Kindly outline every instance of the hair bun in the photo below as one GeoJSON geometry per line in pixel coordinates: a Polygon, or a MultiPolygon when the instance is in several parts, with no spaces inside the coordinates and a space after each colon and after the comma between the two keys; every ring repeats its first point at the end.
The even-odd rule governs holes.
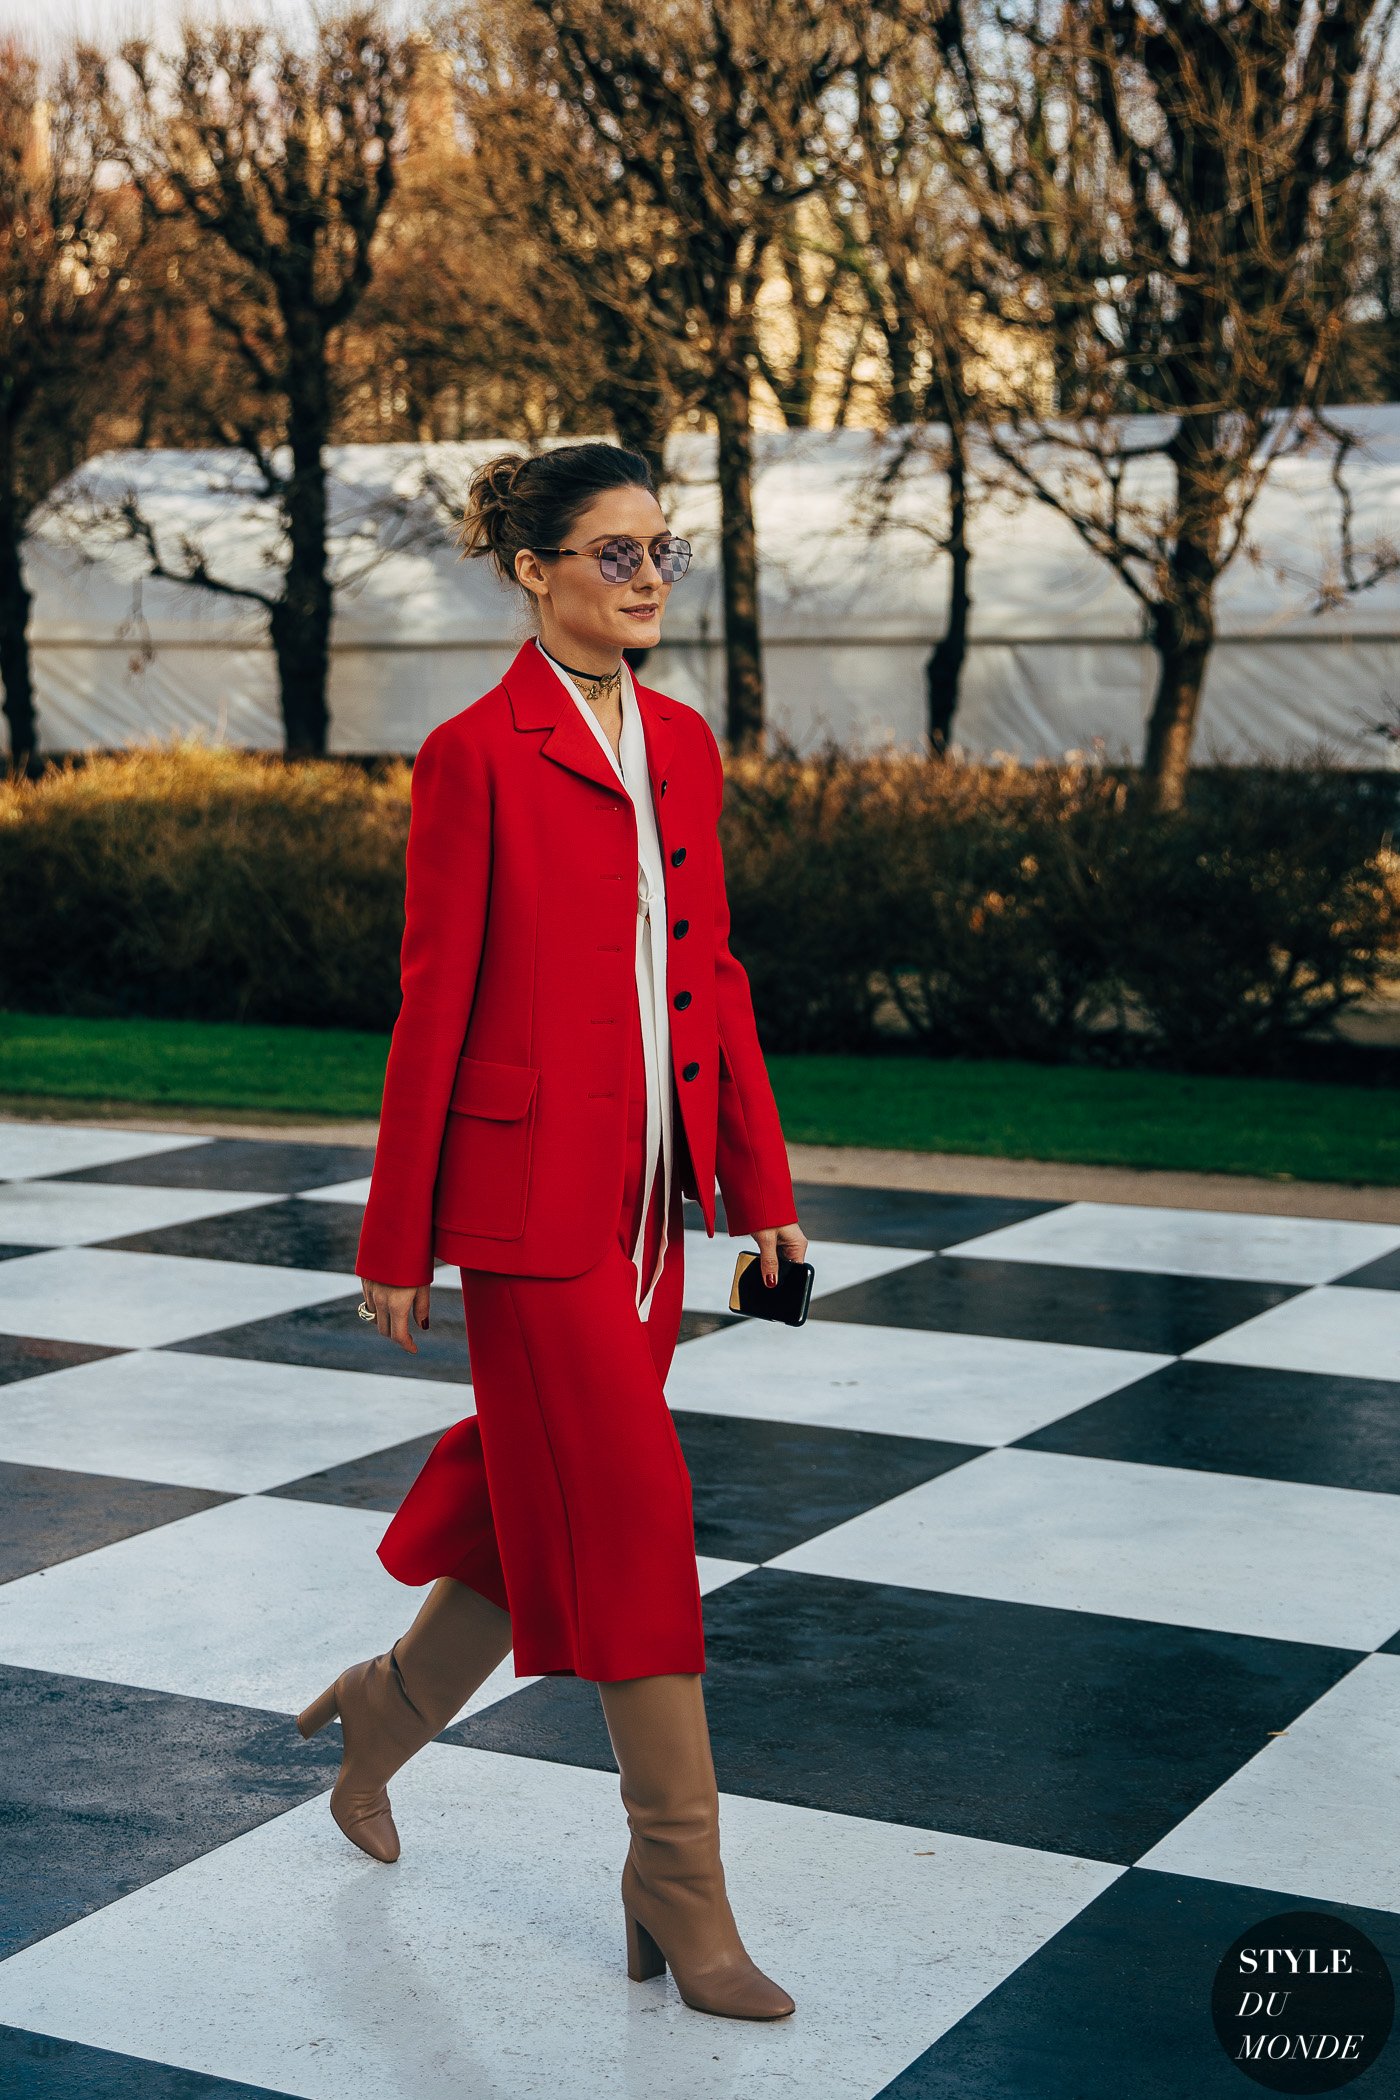
{"type": "Polygon", "coordinates": [[[583,441],[530,453],[515,450],[498,453],[482,463],[471,476],[458,543],[463,556],[488,555],[503,581],[519,585],[514,566],[516,555],[524,549],[553,550],[566,544],[575,521],[599,495],[619,487],[638,487],[655,494],[652,472],[645,458],[624,447],[601,441],[583,441]]]}
{"type": "Polygon", "coordinates": [[[523,471],[532,463],[528,454],[507,451],[494,456],[477,468],[470,481],[464,515],[457,540],[464,557],[487,553],[496,557],[498,565],[503,567],[508,553],[506,525],[515,508],[514,493],[523,471]]]}

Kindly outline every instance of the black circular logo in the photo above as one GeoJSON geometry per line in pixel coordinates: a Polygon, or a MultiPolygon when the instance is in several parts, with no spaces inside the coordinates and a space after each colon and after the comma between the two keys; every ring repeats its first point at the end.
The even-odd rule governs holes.
{"type": "Polygon", "coordinates": [[[1271,1917],[1242,1933],[1221,1959],[1213,1985],[1211,2007],[1216,2034],[1232,2062],[1253,2082],[1279,2093],[1322,2094],[1344,2087],[1375,2062],[1390,2035],[1394,2014],[1394,1986],[1380,1949],[1354,1925],[1322,1912],[1299,1910],[1271,1917]]]}

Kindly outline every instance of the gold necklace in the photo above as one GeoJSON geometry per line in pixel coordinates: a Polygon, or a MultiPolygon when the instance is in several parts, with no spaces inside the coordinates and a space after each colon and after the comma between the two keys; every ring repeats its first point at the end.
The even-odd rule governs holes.
{"type": "Polygon", "coordinates": [[[599,703],[615,695],[620,705],[621,701],[621,672],[620,667],[612,673],[597,677],[589,678],[582,674],[569,673],[579,684],[588,703],[596,709],[599,703]]]}
{"type": "Polygon", "coordinates": [[[588,674],[574,669],[556,658],[550,658],[580,687],[586,700],[595,707],[600,699],[606,700],[615,689],[620,704],[621,700],[621,662],[610,674],[588,674]]]}

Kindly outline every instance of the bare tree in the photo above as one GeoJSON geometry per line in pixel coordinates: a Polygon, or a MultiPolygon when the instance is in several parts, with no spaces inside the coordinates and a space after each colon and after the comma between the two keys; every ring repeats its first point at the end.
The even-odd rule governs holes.
{"type": "Polygon", "coordinates": [[[320,18],[308,46],[265,27],[186,21],[177,53],[167,60],[140,41],[124,45],[119,68],[90,53],[89,66],[108,121],[111,151],[124,162],[151,215],[185,231],[184,267],[212,325],[243,372],[242,393],[208,402],[209,435],[248,454],[281,521],[284,549],[277,586],[264,591],[220,577],[193,547],[172,563],[135,518],[131,528],[147,547],[154,573],[263,604],[277,664],[287,753],[296,756],[325,750],[332,590],[327,558],[326,448],[337,414],[335,338],[351,319],[375,274],[375,236],[395,186],[394,146],[412,69],[413,47],[386,29],[373,6],[320,18]]]}
{"type": "Polygon", "coordinates": [[[929,102],[984,236],[983,285],[990,311],[1040,344],[1031,371],[1055,370],[1059,412],[1050,418],[1028,389],[1015,425],[988,434],[1011,478],[1060,513],[1137,599],[1159,666],[1144,759],[1160,807],[1180,806],[1214,630],[1216,582],[1245,542],[1250,510],[1275,460],[1298,437],[1334,370],[1347,314],[1351,259],[1363,187],[1390,136],[1383,61],[1397,0],[1322,0],[1314,7],[1269,8],[1251,0],[1019,0],[995,18],[965,16],[960,0],[935,0],[931,26],[943,58],[929,102]],[[1156,430],[1125,419],[1127,410],[1161,417],[1156,430]]]}
{"type": "Polygon", "coordinates": [[[451,25],[458,107],[471,150],[471,176],[482,234],[514,290],[512,349],[553,369],[555,397],[587,428],[612,427],[620,441],[647,459],[659,488],[666,483],[665,441],[671,428],[696,406],[705,374],[686,336],[685,281],[670,228],[633,184],[619,182],[616,155],[591,123],[561,122],[559,55],[530,0],[458,16],[451,25]]]}
{"type": "Polygon", "coordinates": [[[929,82],[938,76],[938,53],[919,19],[875,14],[863,19],[847,92],[831,108],[832,159],[841,179],[831,186],[845,214],[873,329],[883,346],[889,377],[888,418],[904,436],[885,456],[859,507],[868,531],[884,530],[906,469],[933,465],[942,471],[947,493],[943,516],[925,529],[933,548],[948,559],[949,588],[946,624],[925,665],[925,722],[928,751],[941,756],[951,739],[970,632],[972,601],[970,524],[975,501],[971,439],[974,426],[995,416],[1004,404],[979,286],[981,234],[964,192],[947,167],[940,126],[929,100],[929,82]]]}
{"type": "MultiPolygon", "coordinates": [[[[571,153],[585,171],[595,203],[616,198],[636,229],[612,245],[635,258],[623,317],[645,349],[667,335],[678,348],[681,374],[697,374],[695,394],[716,423],[729,740],[736,750],[757,746],[763,736],[763,696],[753,504],[751,389],[756,368],[755,309],[767,254],[796,198],[819,188],[817,110],[844,63],[849,37],[843,9],[815,0],[661,0],[644,10],[603,0],[518,0],[512,31],[522,76],[531,80],[545,107],[535,146],[538,165],[556,170],[571,153]]],[[[580,221],[586,238],[599,216],[593,211],[580,221]]]]}
{"type": "Polygon", "coordinates": [[[92,110],[73,65],[65,62],[46,86],[36,62],[14,43],[0,46],[0,671],[12,766],[36,772],[40,756],[28,633],[32,598],[23,575],[22,546],[31,513],[83,456],[94,429],[111,408],[116,382],[114,360],[132,305],[127,267],[139,235],[125,198],[99,180],[101,157],[92,110]]]}

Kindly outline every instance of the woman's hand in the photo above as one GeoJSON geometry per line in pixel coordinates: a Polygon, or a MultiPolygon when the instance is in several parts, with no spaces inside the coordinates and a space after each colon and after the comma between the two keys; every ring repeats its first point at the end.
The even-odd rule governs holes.
{"type": "Polygon", "coordinates": [[[789,1261],[804,1261],[809,1242],[795,1221],[779,1228],[766,1228],[756,1231],[753,1235],[759,1246],[761,1271],[766,1285],[775,1286],[778,1278],[777,1256],[779,1252],[789,1261]]]}
{"type": "Polygon", "coordinates": [[[410,1313],[420,1329],[427,1330],[429,1326],[430,1285],[399,1287],[375,1283],[362,1278],[361,1283],[365,1302],[375,1314],[379,1333],[392,1340],[410,1353],[419,1353],[409,1330],[410,1313]]]}

